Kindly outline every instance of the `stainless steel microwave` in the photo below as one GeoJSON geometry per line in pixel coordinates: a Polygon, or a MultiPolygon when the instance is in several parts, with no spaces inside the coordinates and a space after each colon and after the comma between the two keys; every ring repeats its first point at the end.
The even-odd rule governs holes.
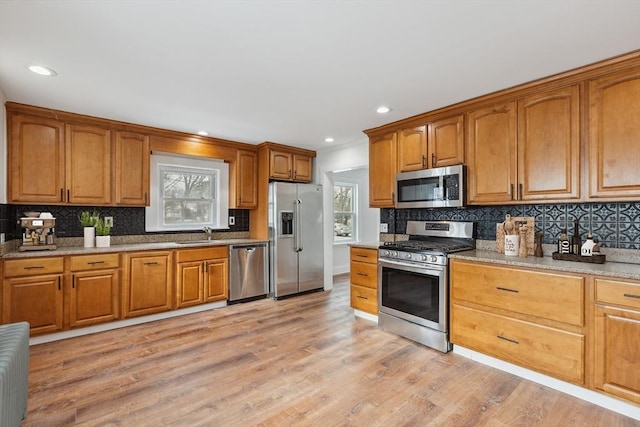
{"type": "Polygon", "coordinates": [[[421,170],[396,174],[396,208],[427,208],[450,207],[465,207],[465,168],[463,164],[453,166],[421,170]]]}

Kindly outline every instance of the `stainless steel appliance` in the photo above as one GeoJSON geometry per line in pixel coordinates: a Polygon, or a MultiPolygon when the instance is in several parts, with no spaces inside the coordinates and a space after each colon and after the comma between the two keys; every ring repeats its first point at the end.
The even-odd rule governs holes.
{"type": "Polygon", "coordinates": [[[255,244],[238,244],[230,245],[229,250],[230,265],[229,270],[229,303],[244,302],[266,297],[269,291],[268,280],[268,258],[267,243],[257,243],[255,244]]]}
{"type": "Polygon", "coordinates": [[[448,316],[449,294],[447,254],[475,248],[474,223],[470,222],[435,221],[408,221],[406,233],[410,236],[408,241],[390,242],[380,247],[378,267],[379,279],[379,305],[378,324],[382,329],[392,332],[443,352],[450,351],[448,316]]]}
{"type": "Polygon", "coordinates": [[[323,242],[322,185],[273,182],[269,184],[269,237],[271,242],[270,249],[270,296],[276,299],[300,293],[323,289],[324,264],[323,242]]]}
{"type": "Polygon", "coordinates": [[[55,219],[50,214],[43,217],[24,217],[20,218],[19,223],[20,227],[23,228],[22,241],[18,251],[45,250],[54,250],[58,247],[55,243],[55,219]]]}
{"type": "Polygon", "coordinates": [[[464,164],[446,167],[436,168],[396,174],[396,208],[423,208],[446,207],[465,207],[465,169],[464,164]]]}

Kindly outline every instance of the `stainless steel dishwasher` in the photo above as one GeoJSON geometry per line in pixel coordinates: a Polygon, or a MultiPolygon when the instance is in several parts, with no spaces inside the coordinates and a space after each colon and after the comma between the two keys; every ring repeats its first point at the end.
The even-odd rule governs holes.
{"type": "Polygon", "coordinates": [[[265,297],[268,293],[268,258],[267,243],[256,243],[254,244],[237,244],[229,246],[230,258],[229,289],[229,303],[244,302],[265,297]]]}

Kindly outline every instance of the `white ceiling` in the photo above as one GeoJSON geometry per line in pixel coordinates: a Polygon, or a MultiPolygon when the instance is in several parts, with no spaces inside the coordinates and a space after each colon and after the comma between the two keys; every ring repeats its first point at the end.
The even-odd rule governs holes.
{"type": "Polygon", "coordinates": [[[267,140],[314,150],[364,139],[363,130],[640,48],[640,0],[555,0],[293,1],[98,1],[24,1],[0,0],[0,87],[8,100],[186,132],[209,131],[211,136],[256,144],[267,140]],[[31,62],[49,66],[59,73],[54,79],[30,73],[26,68],[31,62]],[[376,107],[385,103],[394,109],[386,116],[375,113],[376,107]],[[323,141],[328,135],[336,140],[330,145],[323,141]]]}

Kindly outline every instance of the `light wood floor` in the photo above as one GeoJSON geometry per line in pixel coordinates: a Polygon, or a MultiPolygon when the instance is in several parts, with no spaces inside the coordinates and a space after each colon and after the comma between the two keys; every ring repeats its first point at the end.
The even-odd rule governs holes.
{"type": "Polygon", "coordinates": [[[146,324],[31,347],[28,417],[21,426],[53,426],[74,425],[99,426],[447,426],[639,426],[637,422],[602,408],[450,353],[446,355],[380,330],[371,322],[354,317],[349,305],[348,282],[341,275],[333,291],[310,294],[279,301],[263,300],[146,324]]]}

